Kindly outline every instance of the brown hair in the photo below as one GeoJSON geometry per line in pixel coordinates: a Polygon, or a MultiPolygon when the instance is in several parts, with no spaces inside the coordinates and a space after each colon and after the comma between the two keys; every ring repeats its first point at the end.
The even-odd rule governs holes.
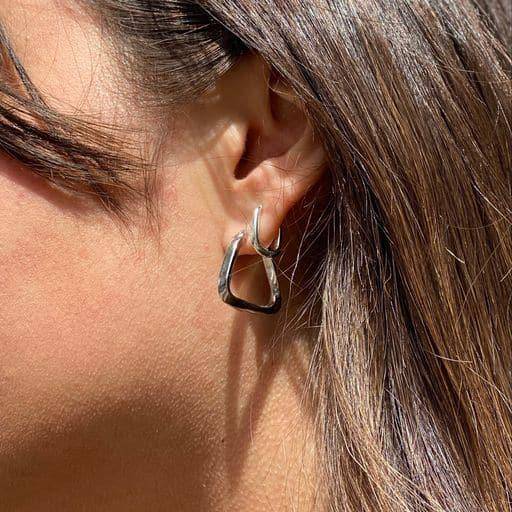
{"type": "MultiPolygon", "coordinates": [[[[329,511],[503,511],[512,509],[512,336],[511,305],[512,256],[512,171],[510,5],[504,0],[355,0],[335,1],[207,0],[200,2],[177,0],[96,0],[89,3],[114,36],[119,54],[132,64],[134,80],[149,101],[163,108],[195,99],[249,51],[259,53],[302,99],[310,120],[326,148],[329,160],[329,195],[322,223],[306,234],[321,257],[312,291],[320,312],[320,333],[312,348],[311,379],[316,398],[319,434],[329,511]]],[[[90,137],[91,144],[79,145],[73,136],[63,138],[62,121],[35,96],[22,100],[4,87],[0,91],[0,145],[42,174],[58,166],[63,183],[85,184],[110,204],[123,205],[112,193],[123,190],[118,185],[131,170],[102,138],[90,137]],[[29,124],[13,112],[14,108],[30,109],[41,122],[29,124]]]]}

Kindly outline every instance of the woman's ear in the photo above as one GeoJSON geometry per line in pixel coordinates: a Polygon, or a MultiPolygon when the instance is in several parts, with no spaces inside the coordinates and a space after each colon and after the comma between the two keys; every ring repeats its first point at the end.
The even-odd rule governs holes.
{"type": "MultiPolygon", "coordinates": [[[[288,212],[306,193],[309,188],[318,181],[325,167],[326,160],[324,149],[312,128],[298,99],[284,82],[258,57],[250,56],[244,64],[230,76],[230,94],[239,98],[230,97],[239,107],[233,125],[234,129],[226,132],[230,134],[231,155],[237,155],[229,167],[227,176],[222,177],[226,186],[220,193],[227,194],[223,202],[227,207],[223,242],[226,247],[236,233],[247,227],[257,206],[262,205],[260,224],[260,241],[268,246],[275,237],[288,212]],[[246,101],[238,102],[241,97],[246,101]]],[[[240,253],[252,254],[252,248],[246,245],[240,253]]]]}

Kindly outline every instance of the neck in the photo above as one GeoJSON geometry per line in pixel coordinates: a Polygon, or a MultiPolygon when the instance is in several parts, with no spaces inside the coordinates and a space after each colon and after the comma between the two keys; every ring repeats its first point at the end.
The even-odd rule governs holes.
{"type": "Polygon", "coordinates": [[[236,333],[233,340],[229,362],[228,380],[226,384],[224,428],[219,453],[222,469],[221,481],[228,501],[218,509],[223,511],[318,510],[314,505],[316,484],[315,478],[315,443],[311,420],[308,416],[304,385],[306,378],[306,359],[297,345],[283,340],[272,347],[267,344],[243,343],[243,335],[236,333]]]}
{"type": "MultiPolygon", "coordinates": [[[[203,387],[208,388],[217,382],[213,400],[202,400],[196,390],[176,396],[173,385],[176,381],[175,372],[166,379],[154,379],[164,383],[161,389],[123,391],[118,399],[98,400],[96,404],[75,402],[54,424],[45,425],[42,437],[34,431],[11,451],[0,469],[0,489],[5,510],[30,511],[76,510],[115,511],[138,510],[194,512],[201,510],[212,512],[287,510],[305,511],[320,509],[315,504],[316,495],[314,434],[303,398],[307,358],[298,340],[284,340],[271,344],[268,324],[261,317],[233,312],[230,339],[218,343],[225,348],[225,357],[219,365],[219,369],[203,387]]],[[[185,382],[188,376],[181,374],[178,379],[185,382]]]]}

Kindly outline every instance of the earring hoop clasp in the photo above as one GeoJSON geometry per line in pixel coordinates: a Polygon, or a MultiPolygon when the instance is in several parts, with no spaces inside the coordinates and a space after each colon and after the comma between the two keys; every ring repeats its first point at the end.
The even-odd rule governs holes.
{"type": "Polygon", "coordinates": [[[254,248],[260,255],[265,257],[272,258],[280,254],[281,236],[281,228],[279,227],[277,239],[268,247],[264,247],[260,242],[259,237],[259,228],[262,206],[263,205],[259,205],[254,211],[252,223],[251,236],[250,238],[251,244],[254,248]]]}

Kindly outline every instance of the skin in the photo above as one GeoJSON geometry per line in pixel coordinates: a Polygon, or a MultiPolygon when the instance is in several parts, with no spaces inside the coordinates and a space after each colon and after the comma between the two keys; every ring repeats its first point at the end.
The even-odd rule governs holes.
{"type": "MultiPolygon", "coordinates": [[[[307,359],[302,333],[291,329],[276,337],[282,316],[265,317],[237,311],[222,303],[217,294],[217,277],[226,247],[237,232],[246,227],[256,205],[263,204],[262,239],[269,244],[293,207],[321,175],[324,156],[291,95],[268,88],[268,68],[256,57],[247,58],[223,78],[212,93],[183,108],[184,115],[170,117],[160,165],[162,230],[158,241],[136,223],[130,235],[120,230],[114,220],[93,203],[64,195],[0,152],[0,497],[4,511],[199,511],[314,510],[318,494],[314,431],[303,399],[307,359]],[[236,169],[245,147],[253,147],[253,164],[243,179],[236,178],[236,169]]],[[[156,152],[155,123],[131,104],[129,83],[119,85],[116,63],[95,23],[72,2],[43,0],[0,0],[0,18],[33,82],[57,111],[134,129],[141,152],[156,152]]],[[[258,258],[247,243],[242,250],[247,268],[236,281],[241,296],[262,301],[266,293],[258,258]]],[[[291,232],[284,260],[293,261],[293,236],[291,232]]]]}

